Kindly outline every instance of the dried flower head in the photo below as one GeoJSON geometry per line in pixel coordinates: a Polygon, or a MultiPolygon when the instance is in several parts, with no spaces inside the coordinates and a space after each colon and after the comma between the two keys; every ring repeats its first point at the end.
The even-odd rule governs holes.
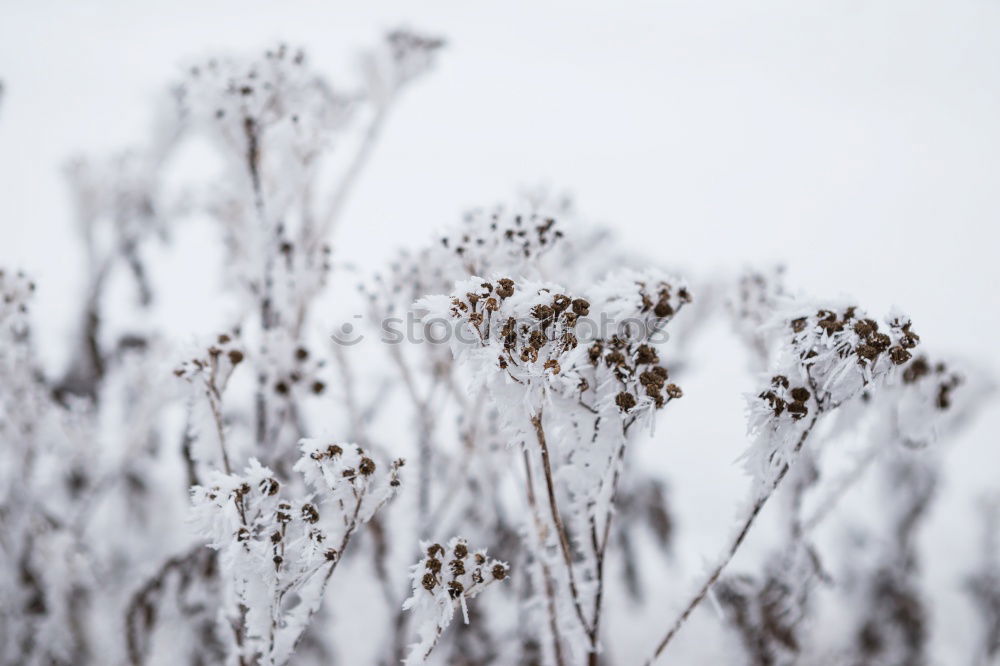
{"type": "Polygon", "coordinates": [[[773,320],[770,330],[778,336],[781,343],[775,352],[766,388],[749,398],[749,425],[757,439],[745,456],[747,467],[755,479],[756,492],[767,495],[771,486],[785,471],[819,416],[834,410],[846,401],[865,391],[869,393],[907,361],[919,340],[908,318],[898,314],[890,315],[882,325],[868,317],[856,306],[821,307],[792,305],[773,320]]]}
{"type": "Polygon", "coordinates": [[[409,665],[424,663],[443,632],[451,623],[456,608],[461,608],[465,622],[469,622],[467,603],[492,583],[506,579],[509,574],[508,564],[488,557],[485,550],[470,551],[464,538],[454,537],[443,547],[439,544],[422,543],[421,548],[427,555],[411,568],[412,594],[404,603],[403,610],[412,610],[420,641],[411,645],[405,663],[409,665]],[[443,572],[438,557],[445,555],[450,557],[447,568],[443,572]]]}

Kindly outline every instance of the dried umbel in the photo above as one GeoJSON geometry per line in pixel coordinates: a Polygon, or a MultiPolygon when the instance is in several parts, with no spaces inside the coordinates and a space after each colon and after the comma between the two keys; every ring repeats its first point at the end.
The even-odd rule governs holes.
{"type": "Polygon", "coordinates": [[[368,522],[380,508],[394,496],[400,485],[400,470],[405,464],[402,459],[379,463],[375,455],[356,445],[318,439],[303,439],[300,443],[302,456],[293,468],[303,475],[306,482],[315,488],[324,501],[351,508],[359,522],[368,522]]]}
{"type": "Polygon", "coordinates": [[[336,92],[310,65],[303,50],[282,44],[265,51],[257,57],[236,58],[219,57],[191,66],[177,93],[182,118],[194,129],[205,132],[225,146],[236,160],[248,159],[260,169],[259,157],[280,149],[296,162],[306,162],[328,147],[332,134],[349,121],[352,105],[350,97],[336,92]]]}
{"type": "Polygon", "coordinates": [[[765,388],[749,399],[749,426],[757,439],[746,455],[747,468],[754,477],[758,494],[765,495],[797,454],[820,415],[830,412],[865,390],[870,394],[881,386],[889,375],[898,371],[911,357],[911,351],[920,341],[907,317],[897,314],[890,315],[881,326],[855,306],[831,307],[800,306],[794,305],[777,317],[773,328],[780,341],[765,388]]]}
{"type": "Polygon", "coordinates": [[[417,78],[431,68],[438,53],[445,45],[444,39],[401,28],[390,31],[386,34],[382,43],[366,55],[363,63],[366,80],[367,93],[378,105],[383,106],[408,83],[417,78]]]}
{"type": "Polygon", "coordinates": [[[942,436],[952,433],[965,424],[992,392],[993,386],[982,371],[971,364],[960,359],[936,359],[926,354],[920,353],[902,367],[901,380],[887,392],[886,399],[894,427],[899,431],[893,437],[912,447],[922,447],[932,444],[942,436]]]}
{"type": "MultiPolygon", "coordinates": [[[[455,282],[479,275],[490,275],[501,269],[514,276],[540,277],[543,272],[540,263],[551,251],[562,245],[564,236],[557,212],[535,202],[519,201],[515,205],[473,210],[465,214],[461,221],[445,229],[432,244],[414,251],[404,250],[390,264],[387,271],[376,274],[371,282],[362,286],[362,291],[369,297],[375,321],[409,310],[412,304],[424,295],[449,292],[455,282]]],[[[513,294],[501,286],[498,293],[503,297],[513,294]]]]}
{"type": "Polygon", "coordinates": [[[819,308],[812,312],[796,306],[783,316],[787,329],[783,337],[787,345],[782,351],[788,362],[796,364],[800,369],[797,375],[807,375],[823,399],[837,403],[854,395],[861,389],[911,358],[910,350],[917,346],[919,339],[907,317],[899,314],[889,315],[881,326],[855,306],[835,308],[819,308]]]}
{"type": "Polygon", "coordinates": [[[490,275],[502,270],[514,275],[523,275],[525,268],[537,266],[541,258],[561,243],[564,236],[559,219],[549,212],[522,205],[510,210],[500,207],[489,210],[475,210],[466,214],[462,222],[440,237],[441,248],[464,268],[468,275],[490,275]]]}
{"type": "Polygon", "coordinates": [[[459,283],[450,297],[427,297],[417,304],[427,311],[425,321],[443,320],[458,324],[450,343],[459,361],[468,362],[475,376],[483,377],[493,390],[512,396],[519,391],[530,412],[540,406],[549,392],[590,398],[592,409],[600,410],[612,403],[623,413],[663,406],[669,398],[680,397],[680,389],[667,382],[667,374],[649,340],[691,298],[685,286],[663,276],[631,272],[614,274],[592,288],[594,300],[566,293],[559,285],[499,277],[488,279],[474,277],[459,283]]]}
{"type": "Polygon", "coordinates": [[[216,335],[214,341],[195,357],[189,358],[180,362],[173,372],[175,376],[191,383],[203,382],[207,385],[214,385],[219,393],[223,391],[233,372],[245,359],[245,350],[242,345],[237,332],[227,332],[216,335]]]}
{"type": "Polygon", "coordinates": [[[231,459],[226,440],[226,427],[223,402],[227,386],[236,368],[245,361],[245,353],[237,332],[218,334],[205,351],[194,357],[181,362],[174,371],[175,376],[188,382],[194,390],[194,399],[188,418],[188,430],[194,428],[193,419],[200,410],[195,409],[195,405],[207,405],[215,430],[218,446],[210,452],[205,445],[205,438],[199,438],[188,432],[186,441],[195,441],[199,446],[192,452],[190,445],[185,447],[185,455],[189,468],[189,475],[194,483],[198,477],[195,468],[196,461],[218,462],[220,467],[227,473],[232,473],[231,459]]]}
{"type": "Polygon", "coordinates": [[[371,456],[358,446],[302,440],[302,456],[295,466],[314,495],[296,498],[286,497],[275,474],[252,458],[242,475],[213,473],[204,485],[192,488],[193,519],[197,528],[209,541],[210,546],[220,551],[221,564],[228,581],[225,621],[236,628],[237,636],[233,649],[242,659],[264,654],[266,664],[283,664],[288,661],[300,636],[321,604],[326,585],[342,558],[353,534],[393,497],[399,485],[400,459],[382,468],[371,456]],[[294,592],[301,600],[290,606],[285,598],[294,592]]]}
{"type": "Polygon", "coordinates": [[[117,247],[99,248],[102,258],[113,257],[116,250],[122,250],[128,254],[135,252],[146,237],[165,234],[172,206],[160,192],[160,161],[167,146],[156,146],[145,151],[133,149],[121,151],[103,159],[77,157],[64,169],[83,236],[92,244],[104,240],[117,247]],[[114,233],[102,233],[101,225],[109,229],[114,233]]]}
{"type": "Polygon", "coordinates": [[[648,664],[657,659],[708,593],[741,546],[757,516],[796,462],[820,417],[833,411],[866,389],[868,394],[882,387],[886,379],[908,361],[919,340],[908,318],[896,313],[888,317],[883,330],[855,306],[836,306],[792,305],[774,319],[774,327],[779,343],[765,389],[749,398],[749,428],[755,439],[744,456],[746,469],[752,477],[749,507],[735,534],[697,592],[657,645],[648,664]]]}
{"type": "Polygon", "coordinates": [[[412,612],[420,641],[410,646],[405,663],[411,665],[424,663],[434,648],[445,629],[451,624],[456,609],[461,608],[465,624],[469,623],[468,602],[494,583],[503,581],[509,577],[510,571],[507,563],[488,557],[485,550],[470,550],[465,539],[456,536],[446,544],[422,542],[421,547],[424,555],[411,570],[412,594],[404,603],[403,608],[412,612]]]}
{"type": "Polygon", "coordinates": [[[487,279],[474,277],[456,284],[452,296],[437,296],[424,298],[416,305],[426,310],[425,322],[443,321],[454,327],[449,331],[451,346],[459,361],[467,364],[471,371],[494,390],[502,390],[505,385],[512,383],[522,387],[524,400],[540,400],[552,386],[567,382],[580,344],[578,337],[579,312],[586,313],[586,301],[580,299],[574,310],[572,299],[557,285],[529,282],[518,282],[506,277],[487,279]]]}
{"type": "Polygon", "coordinates": [[[656,271],[643,272],[626,270],[613,273],[593,287],[593,318],[608,328],[587,349],[588,364],[579,365],[581,399],[598,411],[604,412],[607,404],[613,401],[625,418],[638,416],[663,407],[666,403],[683,395],[682,390],[669,380],[669,372],[662,362],[655,343],[665,340],[664,328],[682,308],[691,302],[692,298],[685,283],[656,271]]]}
{"type": "Polygon", "coordinates": [[[617,271],[589,288],[590,297],[568,291],[557,285],[499,276],[489,279],[475,277],[457,283],[451,296],[427,297],[417,304],[429,312],[424,321],[443,320],[457,326],[452,344],[461,368],[467,368],[473,381],[488,389],[503,418],[512,443],[525,444],[526,492],[533,520],[529,548],[532,555],[530,575],[545,592],[537,604],[547,611],[539,630],[554,655],[573,648],[592,653],[599,651],[599,611],[588,611],[585,581],[598,588],[603,584],[602,561],[609,539],[607,531],[629,426],[682,394],[671,382],[653,342],[661,330],[691,298],[685,284],[658,272],[617,271]],[[587,547],[572,547],[573,535],[593,534],[587,547]],[[572,433],[551,443],[546,432],[572,433]],[[553,560],[551,547],[560,555],[553,560]]]}
{"type": "Polygon", "coordinates": [[[726,303],[735,332],[740,336],[752,353],[752,366],[758,369],[767,368],[772,352],[771,337],[765,329],[776,313],[791,300],[784,283],[784,267],[776,266],[767,269],[759,270],[747,270],[738,276],[726,303]]]}
{"type": "Polygon", "coordinates": [[[760,579],[747,575],[725,576],[716,586],[714,594],[727,625],[738,634],[748,664],[759,666],[770,664],[791,664],[804,659],[807,646],[803,645],[803,624],[809,612],[808,600],[810,588],[815,586],[822,574],[819,570],[817,560],[808,546],[800,545],[769,560],[760,579]]]}

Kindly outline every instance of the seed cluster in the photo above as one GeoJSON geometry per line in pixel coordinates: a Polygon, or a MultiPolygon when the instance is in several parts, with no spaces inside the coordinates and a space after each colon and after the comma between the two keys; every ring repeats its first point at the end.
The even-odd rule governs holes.
{"type": "Polygon", "coordinates": [[[405,64],[417,54],[429,54],[442,48],[445,43],[443,39],[421,35],[411,31],[398,29],[389,32],[386,36],[386,41],[389,47],[392,58],[399,64],[405,64]]]}
{"type": "Polygon", "coordinates": [[[474,329],[484,343],[496,338],[504,349],[496,360],[501,369],[542,362],[544,370],[556,375],[562,371],[557,357],[578,346],[578,340],[574,330],[579,318],[589,314],[590,303],[582,298],[573,299],[563,294],[547,292],[544,301],[533,306],[527,316],[520,321],[512,315],[504,316],[497,314],[506,300],[513,296],[518,287],[510,278],[501,278],[496,283],[482,282],[477,291],[466,293],[464,298],[452,297],[450,313],[454,318],[466,320],[474,329]]]}
{"type": "Polygon", "coordinates": [[[670,400],[682,397],[681,388],[668,381],[668,372],[661,364],[656,348],[649,342],[651,335],[674,316],[692,298],[685,287],[675,287],[662,279],[645,274],[629,273],[601,282],[593,289],[598,297],[599,321],[588,319],[594,306],[591,300],[561,293],[558,287],[518,283],[507,277],[489,281],[472,278],[446,301],[441,301],[437,308],[446,308],[450,317],[468,324],[483,347],[494,352],[496,367],[520,383],[533,376],[561,376],[572,381],[561,388],[578,393],[580,401],[594,412],[610,402],[622,413],[629,413],[638,408],[661,408],[670,400]],[[581,345],[581,337],[595,340],[581,350],[586,354],[566,356],[581,345]],[[595,392],[594,399],[584,396],[590,389],[595,392]],[[597,329],[611,325],[614,331],[597,329]]]}
{"type": "Polygon", "coordinates": [[[948,368],[942,361],[932,365],[926,356],[920,355],[912,360],[903,370],[902,377],[904,385],[914,385],[926,382],[934,382],[934,405],[941,410],[947,410],[952,406],[953,400],[952,392],[965,382],[963,375],[948,368]]]}
{"type": "MultiPolygon", "coordinates": [[[[267,542],[270,546],[270,558],[276,572],[280,572],[289,555],[288,548],[291,542],[299,543],[300,537],[304,537],[313,548],[321,548],[328,535],[319,527],[320,513],[316,505],[310,502],[294,503],[278,497],[282,485],[267,468],[255,467],[242,477],[224,477],[229,483],[228,488],[219,483],[202,490],[206,501],[219,507],[231,502],[235,505],[239,518],[239,525],[232,534],[233,540],[249,551],[251,542],[267,542]]],[[[199,496],[197,487],[195,497],[199,496]]]]}
{"type": "Polygon", "coordinates": [[[197,377],[201,376],[218,388],[222,387],[235,367],[244,361],[245,355],[242,347],[239,343],[239,330],[229,333],[221,333],[216,336],[215,342],[209,345],[204,356],[191,358],[182,362],[174,371],[174,375],[187,381],[192,381],[197,377]]]}
{"type": "MultiPolygon", "coordinates": [[[[911,359],[910,350],[918,345],[920,337],[911,329],[912,324],[908,321],[894,321],[890,325],[892,335],[880,331],[879,325],[875,320],[856,316],[857,308],[852,306],[845,309],[839,314],[832,310],[821,309],[816,313],[814,322],[810,322],[808,317],[802,317],[791,320],[790,327],[794,334],[812,333],[829,338],[837,336],[844,338],[844,343],[837,349],[841,356],[855,355],[859,365],[869,366],[875,363],[883,354],[887,355],[893,365],[899,366],[911,359]],[[856,335],[856,339],[848,341],[845,335],[846,331],[851,331],[856,335]],[[810,323],[815,327],[810,331],[810,323]]],[[[802,359],[806,360],[815,357],[817,353],[815,349],[808,349],[803,351],[802,359]]]]}
{"type": "Polygon", "coordinates": [[[498,207],[491,212],[477,210],[466,215],[461,226],[451,233],[441,237],[441,246],[458,260],[470,275],[488,275],[500,270],[507,270],[539,257],[548,251],[564,237],[555,218],[534,213],[511,214],[498,207]]]}
{"type": "Polygon", "coordinates": [[[641,313],[648,313],[650,309],[657,318],[664,318],[673,317],[680,305],[692,303],[692,298],[686,287],[680,287],[676,292],[676,299],[672,298],[673,288],[663,281],[651,286],[644,282],[636,282],[641,303],[641,313]],[[671,301],[676,301],[678,305],[673,305],[671,301]]]}
{"type": "Polygon", "coordinates": [[[485,550],[470,552],[465,539],[454,539],[445,547],[438,543],[431,544],[425,548],[425,556],[417,568],[420,587],[432,594],[436,594],[438,590],[445,590],[451,599],[457,599],[462,596],[477,592],[479,588],[490,582],[505,580],[509,574],[508,564],[487,557],[485,550]]]}
{"type": "Polygon", "coordinates": [[[412,253],[404,249],[390,262],[386,271],[375,274],[370,282],[359,284],[359,290],[367,299],[369,307],[369,315],[374,323],[379,324],[385,319],[410,308],[414,301],[427,294],[444,292],[448,291],[453,280],[452,271],[448,270],[447,262],[442,262],[434,252],[425,248],[418,252],[412,253]]]}
{"type": "Polygon", "coordinates": [[[218,123],[226,123],[242,132],[244,123],[255,129],[286,118],[295,125],[307,121],[311,124],[314,119],[303,117],[307,113],[345,113],[346,100],[334,96],[329,86],[309,70],[305,53],[300,49],[292,49],[282,43],[275,48],[266,50],[261,57],[238,60],[213,58],[189,68],[186,79],[179,88],[178,95],[184,113],[208,116],[218,123]],[[298,104],[291,106],[287,100],[295,100],[298,104]]]}
{"type": "MultiPolygon", "coordinates": [[[[375,474],[377,467],[376,463],[365,451],[361,446],[355,446],[351,447],[356,455],[356,462],[346,462],[344,458],[344,447],[339,444],[331,443],[323,449],[318,448],[309,453],[309,457],[318,463],[328,461],[345,462],[344,466],[340,473],[341,477],[352,483],[359,478],[367,479],[375,474]]],[[[392,477],[389,484],[395,487],[399,485],[397,472],[406,462],[402,459],[398,459],[393,462],[391,469],[392,477]]]]}
{"type": "MultiPolygon", "coordinates": [[[[644,342],[640,343],[623,331],[621,335],[616,334],[592,344],[588,350],[588,356],[592,366],[610,369],[614,377],[621,385],[619,392],[615,395],[614,404],[623,412],[629,412],[638,405],[643,397],[651,399],[655,408],[662,408],[669,400],[682,397],[683,393],[676,384],[668,383],[669,374],[666,368],[662,366],[656,348],[644,342]]],[[[634,314],[643,320],[643,327],[655,328],[672,318],[682,306],[691,302],[691,296],[685,287],[675,288],[663,281],[649,282],[637,279],[630,286],[635,289],[637,310],[634,314]]],[[[646,335],[649,331],[641,331],[640,336],[646,335]]]]}
{"type": "Polygon", "coordinates": [[[808,415],[809,410],[807,403],[811,396],[810,391],[803,386],[791,387],[788,378],[782,375],[775,375],[771,381],[771,388],[759,394],[759,398],[766,402],[775,417],[779,417],[786,412],[796,421],[808,415]]]}
{"type": "Polygon", "coordinates": [[[285,397],[290,396],[297,386],[304,386],[308,392],[317,395],[322,394],[326,388],[326,384],[320,377],[320,373],[325,366],[325,361],[318,359],[314,359],[307,347],[299,345],[291,352],[289,362],[275,364],[282,369],[272,383],[271,387],[275,394],[285,397]]]}
{"type": "Polygon", "coordinates": [[[628,412],[638,404],[639,392],[651,398],[657,408],[662,408],[668,400],[682,397],[682,391],[676,384],[667,383],[668,375],[667,369],[659,364],[659,357],[655,348],[648,344],[633,345],[615,335],[609,341],[597,341],[589,348],[588,353],[591,364],[595,366],[602,365],[611,370],[615,377],[622,385],[622,390],[615,396],[615,403],[621,411],[628,412]]]}
{"type": "Polygon", "coordinates": [[[783,277],[784,269],[779,266],[769,271],[748,271],[739,276],[734,295],[728,302],[728,306],[734,318],[739,322],[747,322],[749,329],[758,328],[778,306],[785,293],[783,277]]]}

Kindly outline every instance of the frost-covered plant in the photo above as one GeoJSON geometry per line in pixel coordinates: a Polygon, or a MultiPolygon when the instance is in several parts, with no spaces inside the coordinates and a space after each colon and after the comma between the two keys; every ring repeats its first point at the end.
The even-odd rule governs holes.
{"type": "Polygon", "coordinates": [[[792,296],[786,292],[783,266],[776,266],[761,270],[747,270],[739,275],[726,303],[734,329],[751,352],[754,370],[763,371],[767,369],[773,349],[773,338],[768,333],[767,326],[777,311],[786,305],[792,296]]]}
{"type": "Polygon", "coordinates": [[[911,358],[910,350],[920,342],[909,319],[898,313],[886,318],[886,330],[880,332],[879,324],[853,305],[821,306],[792,304],[773,318],[775,334],[779,343],[766,389],[749,399],[748,420],[753,442],[745,455],[745,466],[752,479],[749,505],[730,542],[699,588],[657,645],[650,662],[659,657],[693,611],[707,595],[742,544],[759,513],[795,463],[820,418],[866,390],[875,391],[893,371],[911,358]]]}
{"type": "Polygon", "coordinates": [[[411,569],[412,594],[403,604],[403,610],[410,610],[420,617],[416,622],[420,640],[409,648],[410,652],[405,661],[407,665],[424,663],[437,643],[441,635],[452,621],[457,608],[461,609],[465,624],[469,623],[468,602],[493,583],[505,580],[509,574],[509,568],[506,563],[487,557],[485,550],[470,551],[465,539],[454,537],[444,546],[437,543],[421,542],[421,549],[426,555],[411,569]]]}
{"type": "Polygon", "coordinates": [[[974,652],[972,664],[989,664],[994,662],[1000,653],[1000,501],[994,496],[983,498],[981,507],[982,539],[979,561],[974,572],[970,575],[967,581],[968,592],[977,610],[981,626],[980,635],[974,652]]]}
{"type": "MultiPolygon", "coordinates": [[[[686,535],[705,510],[674,501],[670,484],[691,470],[647,466],[650,436],[715,460],[709,441],[677,442],[671,419],[689,404],[725,404],[688,375],[702,367],[701,350],[728,282],[630,252],[606,227],[586,218],[567,197],[536,189],[500,205],[476,208],[362,279],[362,311],[385,344],[346,344],[318,323],[333,287],[358,270],[336,258],[333,238],[347,201],[402,94],[431,68],[444,42],[410,30],[394,30],[362,56],[358,80],[330,81],[299,48],[278,45],[251,56],[223,55],[196,61],[177,79],[148,139],[110,157],[75,161],[67,172],[85,258],[78,327],[55,373],[35,345],[30,305],[35,285],[16,271],[0,270],[0,662],[22,664],[165,663],[219,664],[439,663],[575,666],[627,661],[634,632],[618,633],[624,623],[663,623],[662,579],[683,579],[671,553],[687,552],[686,535]],[[183,347],[149,323],[166,288],[155,244],[171,242],[207,219],[221,240],[222,322],[180,321],[197,343],[183,347]],[[178,164],[199,141],[207,144],[219,167],[205,176],[178,164]],[[423,327],[400,332],[395,326],[415,318],[423,327]]],[[[931,662],[932,621],[917,535],[943,471],[941,444],[977,411],[989,383],[961,363],[930,361],[906,316],[873,319],[845,301],[816,303],[790,290],[784,270],[768,268],[738,277],[728,312],[756,370],[766,370],[746,400],[751,443],[742,459],[751,486],[733,534],[657,647],[658,658],[706,596],[722,611],[707,631],[736,634],[740,642],[696,639],[698,646],[757,664],[931,662]],[[863,556],[837,557],[817,537],[869,466],[883,492],[869,518],[880,526],[864,540],[863,556]],[[767,503],[779,504],[777,537],[764,545],[765,564],[729,568],[767,503]],[[851,616],[844,633],[828,629],[830,607],[851,616]],[[830,474],[831,462],[857,456],[847,473],[830,474]]],[[[997,651],[992,549],[976,578],[984,660],[997,651]]]]}
{"type": "MultiPolygon", "coordinates": [[[[376,48],[360,84],[334,89],[307,65],[303,53],[281,46],[258,59],[220,58],[193,69],[171,93],[173,104],[161,108],[155,130],[148,141],[104,159],[78,159],[66,170],[85,257],[79,330],[64,372],[50,379],[33,346],[26,298],[35,287],[19,273],[0,270],[2,341],[0,345],[0,394],[2,562],[0,636],[3,663],[141,663],[161,657],[165,635],[174,639],[178,658],[193,663],[219,663],[226,657],[284,662],[316,604],[300,602],[300,590],[277,592],[268,609],[255,605],[249,615],[271,614],[275,641],[262,647],[256,627],[243,636],[217,618],[240,615],[222,596],[233,592],[231,560],[217,557],[184,528],[188,487],[206,487],[258,456],[274,467],[276,477],[289,478],[298,456],[293,446],[276,446],[309,433],[305,408],[326,390],[325,361],[308,338],[311,307],[330,270],[328,234],[377,139],[377,128],[404,88],[430,66],[441,41],[397,30],[376,48]],[[107,300],[125,278],[135,283],[139,308],[155,308],[158,285],[150,268],[151,241],[170,241],[189,215],[203,212],[221,222],[230,260],[225,264],[228,286],[250,303],[235,317],[230,330],[173,368],[160,359],[176,357],[176,351],[139,317],[107,317],[107,300]],[[177,145],[209,137],[225,163],[215,183],[182,183],[179,192],[165,186],[177,145]],[[360,136],[357,147],[343,151],[347,171],[339,178],[320,177],[320,157],[360,136]],[[249,379],[261,385],[255,408],[247,409],[243,384],[249,379]],[[247,639],[239,650],[230,649],[234,635],[247,639]],[[172,370],[189,385],[166,381],[172,370]]],[[[380,465],[377,483],[362,482],[370,468],[366,461],[355,480],[341,477],[365,499],[355,525],[334,525],[336,537],[367,520],[394,486],[394,465],[380,465]]],[[[302,540],[289,535],[290,563],[248,587],[248,594],[294,578],[302,540]]],[[[298,481],[289,496],[303,501],[317,491],[298,481]]]]}
{"type": "Polygon", "coordinates": [[[957,362],[933,361],[922,353],[904,366],[900,383],[882,396],[886,405],[872,435],[885,450],[878,460],[883,481],[885,529],[878,541],[875,561],[860,571],[855,585],[862,608],[866,609],[858,625],[855,642],[851,649],[855,658],[868,663],[929,663],[930,613],[920,579],[921,559],[916,540],[935,496],[940,480],[945,440],[959,429],[981,405],[990,387],[981,374],[957,362]]]}
{"type": "Polygon", "coordinates": [[[524,448],[526,495],[536,531],[525,541],[533,561],[531,569],[539,587],[545,590],[540,606],[546,608],[541,642],[550,659],[561,665],[572,651],[574,659],[598,654],[604,559],[608,544],[612,507],[629,428],[637,421],[648,421],[651,413],[682,393],[672,382],[649,339],[692,299],[684,284],[656,272],[625,271],[613,274],[591,288],[592,299],[569,295],[559,285],[495,277],[489,280],[476,277],[457,283],[451,295],[423,299],[418,305],[428,311],[427,319],[437,316],[458,324],[452,346],[459,362],[469,369],[472,382],[486,388],[498,406],[510,441],[524,448]],[[550,443],[546,431],[559,433],[558,449],[550,443]]]}
{"type": "Polygon", "coordinates": [[[220,553],[220,565],[227,577],[222,623],[233,628],[234,642],[228,645],[229,662],[280,665],[288,662],[303,631],[322,603],[323,593],[353,536],[396,492],[402,460],[394,461],[385,472],[362,448],[347,444],[325,444],[317,440],[302,441],[302,456],[295,466],[307,484],[310,494],[293,499],[280,493],[282,485],[271,471],[252,458],[242,475],[211,473],[205,486],[192,487],[193,519],[196,527],[220,553]]]}

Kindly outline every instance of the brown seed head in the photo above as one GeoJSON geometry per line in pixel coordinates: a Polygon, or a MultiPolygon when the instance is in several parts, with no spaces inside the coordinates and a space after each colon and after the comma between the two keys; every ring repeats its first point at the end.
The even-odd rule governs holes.
{"type": "Polygon", "coordinates": [[[800,402],[804,402],[809,399],[810,395],[811,395],[809,391],[803,387],[796,387],[791,390],[790,394],[793,400],[800,402]]]}
{"type": "Polygon", "coordinates": [[[636,399],[630,392],[622,391],[616,396],[615,401],[616,405],[623,411],[628,412],[636,405],[636,399]]]}
{"type": "Polygon", "coordinates": [[[901,365],[911,358],[912,354],[901,346],[898,345],[893,347],[889,351],[889,355],[892,362],[896,365],[901,365]]]}

